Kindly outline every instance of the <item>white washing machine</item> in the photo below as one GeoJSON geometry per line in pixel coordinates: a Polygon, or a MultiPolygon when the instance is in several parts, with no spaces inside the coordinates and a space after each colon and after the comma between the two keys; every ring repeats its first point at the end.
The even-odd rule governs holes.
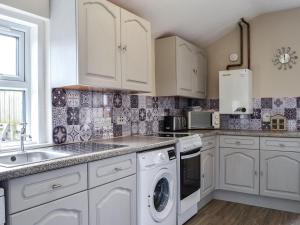
{"type": "Polygon", "coordinates": [[[174,146],[149,152],[139,153],[138,156],[137,189],[138,198],[137,201],[137,225],[175,225],[177,220],[177,197],[176,154],[174,146]]]}
{"type": "Polygon", "coordinates": [[[4,225],[5,223],[5,202],[4,189],[2,188],[0,188],[0,225],[4,225]]]}

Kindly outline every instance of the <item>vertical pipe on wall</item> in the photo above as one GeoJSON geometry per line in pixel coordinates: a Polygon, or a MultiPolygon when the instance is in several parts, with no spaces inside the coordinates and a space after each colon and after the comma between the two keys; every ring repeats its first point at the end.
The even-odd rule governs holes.
{"type": "Polygon", "coordinates": [[[250,25],[247,21],[246,22],[244,18],[241,18],[241,20],[245,25],[246,23],[247,29],[247,61],[248,59],[247,68],[250,69],[251,67],[251,51],[250,53],[251,49],[250,36],[250,25]]]}
{"type": "Polygon", "coordinates": [[[244,46],[243,29],[242,22],[240,22],[238,23],[240,30],[240,49],[241,59],[239,64],[235,64],[227,65],[226,69],[228,70],[233,67],[239,67],[243,65],[243,60],[244,50],[243,52],[244,46]]]}

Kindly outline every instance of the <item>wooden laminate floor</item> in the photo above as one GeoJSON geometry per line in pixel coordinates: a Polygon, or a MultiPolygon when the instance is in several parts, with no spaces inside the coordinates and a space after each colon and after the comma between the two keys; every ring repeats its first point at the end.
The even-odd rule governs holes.
{"type": "Polygon", "coordinates": [[[300,214],[291,213],[275,210],[257,207],[234,203],[216,200],[213,200],[206,206],[196,215],[188,221],[185,225],[300,225],[300,214]]]}

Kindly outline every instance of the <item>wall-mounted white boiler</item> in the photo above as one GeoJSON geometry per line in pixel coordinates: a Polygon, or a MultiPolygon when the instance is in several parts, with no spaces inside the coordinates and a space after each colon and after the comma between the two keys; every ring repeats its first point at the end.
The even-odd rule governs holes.
{"type": "Polygon", "coordinates": [[[235,70],[219,71],[219,89],[220,111],[221,114],[253,114],[252,91],[252,82],[253,78],[252,75],[252,71],[248,69],[238,69],[240,70],[235,70]]]}

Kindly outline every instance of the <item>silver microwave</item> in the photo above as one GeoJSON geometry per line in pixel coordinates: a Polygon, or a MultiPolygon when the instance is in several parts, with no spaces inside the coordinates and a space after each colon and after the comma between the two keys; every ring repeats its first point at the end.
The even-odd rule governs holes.
{"type": "Polygon", "coordinates": [[[219,129],[220,127],[220,116],[219,112],[201,111],[189,111],[186,113],[187,123],[187,128],[190,129],[219,129]]]}

